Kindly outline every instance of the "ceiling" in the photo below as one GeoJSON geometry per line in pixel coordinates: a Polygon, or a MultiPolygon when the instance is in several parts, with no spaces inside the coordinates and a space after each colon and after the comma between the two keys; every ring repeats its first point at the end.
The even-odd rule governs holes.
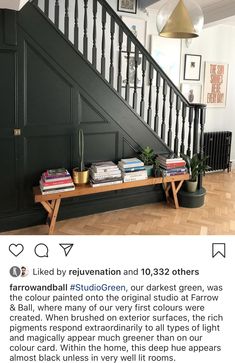
{"type": "MultiPolygon", "coordinates": [[[[213,22],[218,22],[233,25],[235,26],[235,0],[195,0],[201,7],[203,11],[205,20],[205,25],[213,22]]],[[[159,9],[163,4],[170,0],[139,0],[140,6],[147,9],[159,9]]]]}

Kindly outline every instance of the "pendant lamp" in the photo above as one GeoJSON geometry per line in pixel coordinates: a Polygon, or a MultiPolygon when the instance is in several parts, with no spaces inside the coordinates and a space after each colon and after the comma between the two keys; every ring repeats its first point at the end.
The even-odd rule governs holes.
{"type": "Polygon", "coordinates": [[[202,11],[199,5],[195,1],[191,0],[168,0],[160,9],[157,16],[157,25],[158,31],[160,36],[168,38],[182,38],[184,39],[198,37],[204,23],[204,19],[202,11]]]}

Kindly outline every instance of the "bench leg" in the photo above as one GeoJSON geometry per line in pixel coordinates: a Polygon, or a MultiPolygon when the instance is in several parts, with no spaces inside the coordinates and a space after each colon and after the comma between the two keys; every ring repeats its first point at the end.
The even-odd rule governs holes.
{"type": "Polygon", "coordinates": [[[61,199],[58,199],[54,200],[52,202],[46,201],[41,202],[41,203],[46,211],[48,212],[47,222],[49,226],[49,235],[53,234],[55,227],[57,217],[60,205],[61,199]]]}
{"type": "Polygon", "coordinates": [[[179,182],[177,186],[176,187],[175,181],[170,182],[168,183],[164,183],[163,181],[163,185],[166,197],[167,204],[170,204],[171,200],[170,194],[170,190],[172,190],[173,198],[173,203],[176,209],[180,208],[179,207],[178,198],[177,194],[181,187],[183,183],[183,180],[179,182]]]}

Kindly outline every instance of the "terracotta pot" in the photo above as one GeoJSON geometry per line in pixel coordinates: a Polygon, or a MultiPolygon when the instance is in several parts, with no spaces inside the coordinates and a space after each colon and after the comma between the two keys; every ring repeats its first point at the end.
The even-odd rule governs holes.
{"type": "Polygon", "coordinates": [[[74,168],[73,171],[73,180],[74,184],[78,185],[79,184],[84,184],[88,183],[89,179],[89,170],[87,169],[83,171],[79,171],[78,168],[74,168]]]}

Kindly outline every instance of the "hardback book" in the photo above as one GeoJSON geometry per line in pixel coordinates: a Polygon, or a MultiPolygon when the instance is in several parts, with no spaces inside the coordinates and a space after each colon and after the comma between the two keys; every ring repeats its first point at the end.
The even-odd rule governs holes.
{"type": "Polygon", "coordinates": [[[91,168],[90,170],[90,174],[93,179],[100,179],[108,177],[116,177],[121,175],[121,173],[120,169],[117,168],[117,170],[109,170],[105,172],[96,172],[98,173],[94,172],[91,168]]]}
{"type": "Polygon", "coordinates": [[[175,157],[174,154],[159,154],[158,156],[157,154],[157,159],[160,160],[162,160],[166,162],[175,161],[179,161],[184,159],[181,157],[175,157]]]}
{"type": "Polygon", "coordinates": [[[129,182],[143,180],[144,180],[149,178],[146,176],[124,176],[123,179],[124,184],[125,182],[129,182]]]}
{"type": "Polygon", "coordinates": [[[121,170],[127,173],[130,172],[132,172],[141,170],[145,170],[145,167],[143,166],[127,167],[124,167],[120,166],[120,170],[121,170]]]}
{"type": "Polygon", "coordinates": [[[105,178],[100,180],[96,180],[92,178],[91,181],[92,183],[97,184],[103,184],[107,182],[122,181],[122,177],[121,176],[119,177],[109,178],[105,178]]]}
{"type": "Polygon", "coordinates": [[[122,182],[122,180],[116,180],[118,181],[113,181],[102,183],[95,184],[91,182],[90,184],[92,187],[96,187],[110,185],[121,184],[122,182]]]}
{"type": "Polygon", "coordinates": [[[41,188],[41,192],[43,195],[52,194],[63,192],[71,191],[75,190],[75,186],[73,185],[74,186],[63,188],[59,188],[47,190],[42,190],[41,188]]]}
{"type": "Polygon", "coordinates": [[[46,182],[53,182],[62,181],[66,181],[71,179],[71,175],[69,174],[64,175],[66,176],[47,176],[44,172],[42,175],[42,179],[46,182]]]}
{"type": "Polygon", "coordinates": [[[166,164],[162,163],[160,163],[160,166],[166,169],[170,169],[184,167],[186,165],[185,161],[181,161],[183,162],[178,162],[174,163],[174,162],[166,164]]]}
{"type": "Polygon", "coordinates": [[[55,180],[51,181],[46,181],[42,178],[41,177],[40,184],[44,187],[61,186],[65,185],[66,186],[68,186],[69,184],[73,184],[72,178],[70,177],[65,180],[60,180],[60,179],[56,181],[55,180]]]}
{"type": "Polygon", "coordinates": [[[121,163],[126,165],[127,164],[138,164],[143,162],[137,158],[127,158],[125,159],[121,159],[120,161],[121,163]]]}
{"type": "Polygon", "coordinates": [[[110,170],[116,170],[118,168],[116,164],[114,162],[110,161],[105,161],[107,162],[100,162],[94,163],[91,165],[91,169],[95,170],[93,171],[96,172],[104,172],[110,170]]]}
{"type": "Polygon", "coordinates": [[[59,175],[66,175],[68,174],[68,170],[64,168],[58,168],[56,169],[50,169],[45,172],[48,176],[59,175]]]}
{"type": "Polygon", "coordinates": [[[133,177],[142,176],[147,176],[147,170],[145,169],[143,170],[137,171],[125,173],[124,171],[122,174],[122,176],[128,176],[130,177],[135,176],[133,177]]]}
{"type": "Polygon", "coordinates": [[[125,163],[121,161],[119,161],[118,164],[119,167],[124,169],[128,168],[137,167],[144,166],[144,163],[141,161],[130,163],[125,163]]]}

